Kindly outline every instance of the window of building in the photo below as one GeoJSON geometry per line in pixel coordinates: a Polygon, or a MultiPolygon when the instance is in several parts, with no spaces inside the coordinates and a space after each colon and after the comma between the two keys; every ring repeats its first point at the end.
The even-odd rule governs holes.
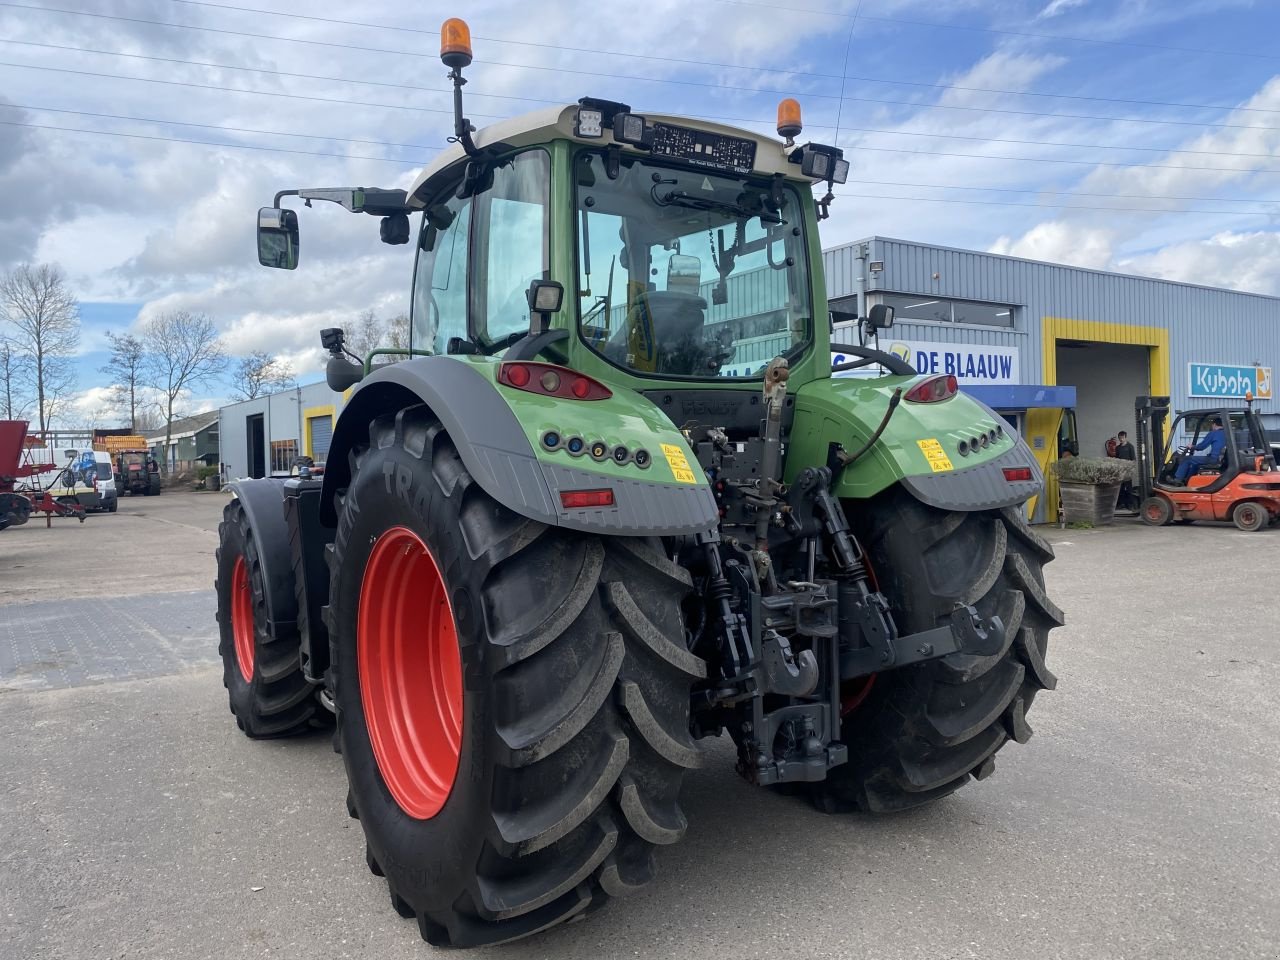
{"type": "Polygon", "coordinates": [[[1014,327],[1014,306],[1008,305],[932,297],[928,295],[909,295],[884,293],[873,295],[876,301],[894,307],[896,321],[961,323],[976,325],[1014,327]]]}
{"type": "Polygon", "coordinates": [[[298,455],[298,443],[296,439],[271,441],[271,448],[272,472],[289,472],[294,460],[298,455]]]}

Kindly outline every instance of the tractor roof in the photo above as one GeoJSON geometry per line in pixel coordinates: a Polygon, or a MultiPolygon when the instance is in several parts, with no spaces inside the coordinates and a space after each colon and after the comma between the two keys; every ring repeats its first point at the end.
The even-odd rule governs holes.
{"type": "MultiPolygon", "coordinates": [[[[564,139],[589,145],[604,146],[614,142],[609,134],[602,138],[585,138],[574,135],[578,104],[568,104],[563,106],[551,107],[494,123],[478,130],[473,137],[475,144],[481,148],[502,142],[518,147],[564,139]]],[[[778,174],[808,182],[814,182],[800,174],[799,164],[789,162],[782,143],[778,139],[735,127],[684,117],[645,113],[646,119],[703,131],[754,140],[758,146],[755,163],[755,173],[767,175],[778,174]]],[[[465,154],[460,144],[452,143],[418,174],[408,192],[410,206],[422,207],[427,199],[418,195],[420,189],[436,174],[465,158],[465,154]]],[[[638,155],[645,154],[631,145],[619,143],[623,150],[638,155]]]]}

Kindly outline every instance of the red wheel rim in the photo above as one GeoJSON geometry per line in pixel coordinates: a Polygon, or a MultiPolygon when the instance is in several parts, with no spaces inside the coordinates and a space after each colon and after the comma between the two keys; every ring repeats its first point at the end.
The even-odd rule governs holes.
{"type": "Polygon", "coordinates": [[[252,595],[247,568],[243,555],[236,558],[232,574],[231,597],[231,618],[235,652],[238,667],[242,676],[247,683],[252,681],[254,669],[255,639],[255,630],[252,595]]]}
{"type": "Polygon", "coordinates": [[[357,663],[365,720],[378,769],[393,798],[408,816],[422,820],[433,818],[446,803],[457,775],[462,736],[463,692],[461,662],[453,613],[440,571],[423,540],[410,529],[399,526],[387,530],[374,544],[362,581],[357,628],[357,663]]]}
{"type": "Polygon", "coordinates": [[[1162,502],[1153,500],[1148,502],[1145,508],[1145,515],[1149,522],[1158,522],[1164,520],[1165,512],[1162,502]]]}

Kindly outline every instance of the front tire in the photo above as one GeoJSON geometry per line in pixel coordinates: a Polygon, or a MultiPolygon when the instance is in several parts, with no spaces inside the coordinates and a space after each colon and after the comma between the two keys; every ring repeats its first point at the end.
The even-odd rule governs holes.
{"type": "Polygon", "coordinates": [[[219,528],[216,587],[220,638],[219,652],[224,664],[224,685],[228,691],[230,708],[239,728],[253,740],[292,735],[309,729],[319,709],[314,688],[302,674],[299,639],[295,628],[279,630],[274,638],[268,628],[264,576],[255,535],[239,498],[226,504],[219,528]]]}
{"type": "Polygon", "coordinates": [[[339,523],[332,551],[329,622],[339,743],[349,779],[349,811],[362,821],[370,870],[387,879],[393,908],[416,921],[423,938],[436,945],[462,947],[502,942],[535,933],[645,884],[654,874],[653,848],[679,840],[687,824],[677,802],[683,771],[699,761],[689,735],[689,690],[706,666],[686,649],[679,603],[690,591],[690,577],[663,554],[657,541],[571,532],[517,516],[487,495],[470,477],[447,433],[423,405],[372,422],[367,446],[353,452],[351,485],[339,497],[339,523]],[[418,582],[412,595],[404,594],[408,570],[418,582]],[[402,723],[400,740],[386,732],[402,723]],[[418,704],[419,720],[405,717],[418,704]]]}
{"type": "Polygon", "coordinates": [[[826,781],[814,786],[817,806],[830,812],[853,809],[874,812],[900,811],[949,795],[971,779],[984,779],[994,771],[995,755],[1010,739],[1024,744],[1032,733],[1025,716],[1040,689],[1054,689],[1057,680],[1044,664],[1049,630],[1063,623],[1062,614],[1046,595],[1041,569],[1054,556],[1051,547],[1028,527],[1018,507],[975,513],[948,512],[929,507],[897,488],[851,510],[850,521],[862,544],[877,585],[889,601],[900,633],[907,634],[946,624],[957,605],[974,605],[985,620],[999,616],[1005,631],[989,633],[990,646],[894,670],[850,685],[844,696],[842,738],[849,750],[849,762],[831,770],[826,781]]]}

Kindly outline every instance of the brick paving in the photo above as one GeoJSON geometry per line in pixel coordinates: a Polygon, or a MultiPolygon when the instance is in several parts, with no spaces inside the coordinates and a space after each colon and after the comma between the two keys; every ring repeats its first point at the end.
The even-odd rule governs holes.
{"type": "Polygon", "coordinates": [[[170,675],[218,662],[215,594],[210,589],[186,592],[99,598],[51,600],[0,606],[0,693],[72,687],[102,682],[170,675]]]}

